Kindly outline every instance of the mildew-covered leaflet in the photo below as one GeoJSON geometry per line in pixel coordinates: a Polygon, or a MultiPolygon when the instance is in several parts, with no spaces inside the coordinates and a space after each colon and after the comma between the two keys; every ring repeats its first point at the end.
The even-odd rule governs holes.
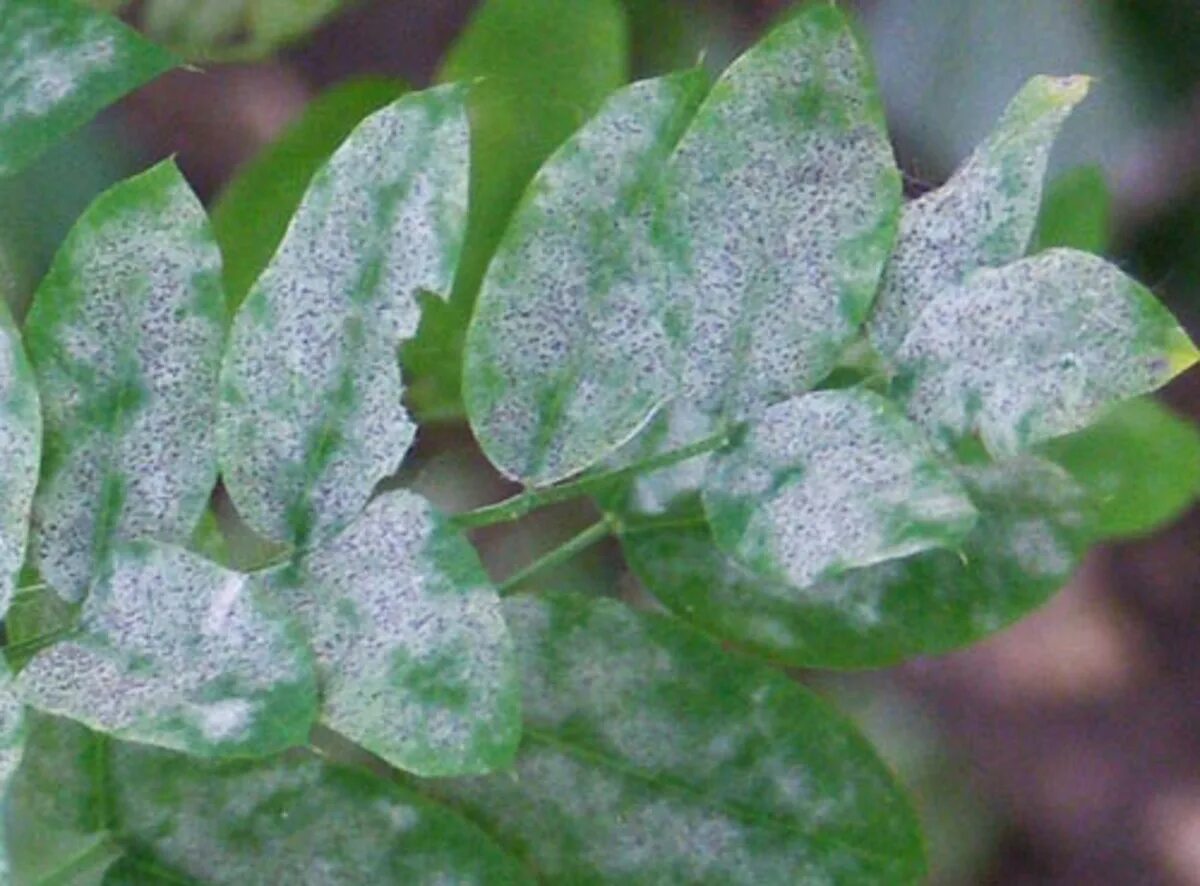
{"type": "Polygon", "coordinates": [[[282,614],[265,606],[248,577],[225,569],[183,549],[143,542],[117,548],[105,577],[85,600],[78,631],[35,656],[16,678],[21,700],[46,712],[68,717],[118,737],[178,749],[199,756],[256,756],[303,744],[316,717],[316,685],[311,657],[300,632],[282,614]]]}
{"type": "Polygon", "coordinates": [[[712,642],[665,618],[634,613],[615,602],[555,593],[506,600],[505,610],[521,656],[526,731],[514,774],[429,783],[428,790],[461,808],[504,843],[526,855],[543,877],[555,882],[638,883],[689,882],[756,884],[769,882],[916,883],[924,868],[912,814],[891,777],[853,730],[813,696],[770,668],[722,654],[712,642]]]}
{"type": "Polygon", "coordinates": [[[276,571],[271,578],[273,596],[306,626],[316,656],[322,696],[322,722],[400,768],[427,776],[487,772],[509,763],[521,732],[516,662],[497,596],[469,543],[415,494],[400,489],[380,496],[346,530],[291,566],[276,571]]]}
{"type": "Polygon", "coordinates": [[[943,464],[919,430],[882,396],[863,390],[835,390],[804,395],[769,407],[736,446],[716,456],[704,482],[703,501],[717,544],[751,572],[801,587],[846,571],[936,547],[956,548],[975,523],[975,510],[947,464],[943,464]]]}
{"type": "Polygon", "coordinates": [[[0,613],[8,610],[19,571],[24,562],[32,502],[37,482],[41,449],[42,422],[35,378],[26,357],[19,333],[14,326],[6,305],[0,302],[0,613]]]}
{"type": "Polygon", "coordinates": [[[982,267],[996,267],[1024,256],[1038,218],[1044,175],[1050,150],[1063,122],[1088,91],[1089,80],[1084,77],[1058,77],[1038,76],[1031,79],[1009,105],[994,130],[945,185],[904,206],[896,246],[887,262],[876,303],[867,327],[872,343],[883,356],[892,357],[926,305],[948,290],[955,290],[968,274],[982,267]]]}
{"type": "Polygon", "coordinates": [[[34,159],[41,151],[126,93],[174,66],[171,54],[147,42],[111,16],[93,11],[72,0],[0,0],[0,176],[12,174],[34,159]]]}
{"type": "Polygon", "coordinates": [[[698,505],[679,505],[666,516],[666,528],[631,531],[622,542],[631,569],[658,600],[680,617],[713,634],[787,664],[804,667],[856,668],[889,665],[916,655],[939,653],[978,640],[1008,625],[1043,602],[1069,580],[1090,537],[1083,492],[1061,468],[1045,460],[1024,456],[984,466],[958,469],[959,477],[979,515],[974,528],[956,550],[936,549],[858,569],[799,588],[782,581],[768,579],[742,568],[717,547],[698,505]]]}
{"type": "MultiPolygon", "coordinates": [[[[10,786],[22,756],[26,732],[25,727],[24,707],[14,694],[12,688],[12,678],[6,668],[0,668],[0,810],[7,808],[10,786]]],[[[0,820],[0,882],[11,883],[11,869],[7,848],[7,829],[4,821],[0,820]]]]}
{"type": "Polygon", "coordinates": [[[1079,429],[1116,402],[1154,390],[1196,362],[1200,354],[1168,311],[1141,285],[1101,258],[1070,249],[1052,249],[1000,268],[979,270],[957,289],[945,292],[925,308],[897,353],[897,394],[910,416],[936,438],[949,442],[977,432],[993,455],[1010,455],[1038,442],[1079,429]]]}
{"type": "Polygon", "coordinates": [[[635,84],[613,95],[595,117],[550,158],[533,181],[487,272],[466,343],[463,396],[474,431],[489,459],[504,473],[532,485],[545,485],[589,467],[631,436],[678,388],[682,322],[686,314],[674,300],[671,283],[686,250],[663,182],[667,160],[707,88],[706,74],[692,71],[635,84]]]}
{"type": "Polygon", "coordinates": [[[377,482],[398,468],[416,430],[401,405],[403,393],[398,357],[399,343],[414,333],[419,316],[418,293],[448,293],[462,244],[467,200],[468,132],[463,86],[448,86],[408,95],[365,119],[314,178],[275,257],[249,293],[237,316],[223,370],[218,438],[224,479],[239,512],[258,532],[305,547],[337,532],[363,508],[377,482]]]}
{"type": "Polygon", "coordinates": [[[203,511],[216,479],[216,454],[213,440],[218,374],[225,333],[224,303],[220,283],[220,257],[202,206],[170,161],[120,184],[97,199],[72,230],[36,294],[26,324],[26,340],[40,389],[45,427],[43,473],[33,507],[31,559],[43,578],[66,600],[82,600],[115,540],[148,537],[170,542],[186,541],[203,511]]]}

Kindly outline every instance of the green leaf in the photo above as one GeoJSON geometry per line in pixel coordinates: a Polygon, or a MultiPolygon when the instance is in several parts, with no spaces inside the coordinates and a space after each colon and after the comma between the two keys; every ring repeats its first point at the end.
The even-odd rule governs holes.
{"type": "Polygon", "coordinates": [[[938,653],[970,643],[1003,628],[1041,604],[1069,579],[1090,538],[1082,492],[1063,470],[1045,460],[1026,457],[1006,462],[958,470],[980,517],[958,551],[935,550],[857,570],[802,588],[750,574],[719,551],[697,503],[681,503],[664,518],[629,527],[621,542],[629,565],[649,591],[669,609],[707,632],[775,661],[802,667],[853,668],[886,666],[917,655],[938,653]]]}
{"type": "Polygon", "coordinates": [[[94,735],[73,722],[34,713],[29,719],[24,755],[12,783],[4,814],[14,884],[62,884],[66,886],[99,886],[109,866],[122,854],[115,840],[109,793],[112,786],[107,774],[108,739],[94,735]]]}
{"type": "MultiPolygon", "coordinates": [[[[0,811],[8,805],[10,787],[22,756],[26,731],[25,724],[24,707],[12,692],[12,678],[8,670],[0,663],[0,811]]],[[[12,883],[11,867],[7,847],[7,829],[4,822],[0,820],[0,883],[12,883]]]]}
{"type": "Polygon", "coordinates": [[[924,862],[917,824],[901,792],[864,740],[819,700],[776,671],[724,653],[713,643],[664,617],[635,613],[612,601],[554,594],[512,598],[504,605],[522,660],[526,731],[514,774],[428,783],[425,789],[452,802],[523,858],[548,882],[627,883],[914,883],[923,880],[924,862]]]}
{"type": "Polygon", "coordinates": [[[1108,250],[1112,235],[1112,196],[1102,169],[1097,166],[1082,166],[1069,171],[1053,181],[1047,189],[1042,205],[1034,240],[1034,252],[1056,247],[1068,247],[1101,255],[1108,250]]]}
{"type": "Polygon", "coordinates": [[[1074,250],[1053,249],[1000,268],[976,271],[959,287],[946,290],[925,308],[895,356],[899,374],[897,391],[910,416],[936,437],[949,442],[978,432],[988,450],[995,455],[1014,454],[1032,444],[1082,428],[1116,402],[1154,390],[1195,363],[1200,355],[1170,314],[1147,289],[1100,258],[1074,250]]]}
{"type": "Polygon", "coordinates": [[[144,41],[112,17],[86,9],[72,0],[0,0],[0,176],[11,175],[27,164],[53,142],[78,127],[120,97],[174,66],[175,61],[168,53],[144,41]]]}
{"type": "Polygon", "coordinates": [[[361,511],[377,482],[397,469],[416,431],[401,404],[403,390],[396,349],[417,328],[419,292],[448,293],[458,259],[465,225],[469,136],[463,88],[452,85],[406,96],[366,119],[315,176],[274,259],[248,295],[237,316],[223,370],[217,435],[225,484],[242,517],[260,534],[304,547],[336,532],[361,511]]]}
{"type": "Polygon", "coordinates": [[[429,302],[422,316],[420,332],[404,351],[405,366],[415,381],[409,400],[422,419],[458,418],[462,416],[461,383],[463,341],[477,293],[487,265],[528,182],[546,158],[599,107],[606,96],[627,81],[628,39],[626,20],[617,0],[484,0],[449,53],[438,79],[474,83],[470,99],[472,126],[470,215],[467,239],[450,303],[429,302]]]}
{"type": "Polygon", "coordinates": [[[276,250],[313,176],[364,117],[398,98],[406,89],[400,82],[381,78],[364,78],[339,85],[313,99],[300,118],[271,145],[240,169],[219,197],[211,212],[213,229],[223,255],[226,296],[232,309],[237,308],[276,250]]]}
{"type": "Polygon", "coordinates": [[[1068,470],[1088,493],[1096,515],[1096,540],[1143,536],[1175,519],[1200,498],[1200,429],[1150,398],[1140,398],[1120,404],[1088,428],[1046,443],[1041,452],[1068,470]]]}
{"type": "Polygon", "coordinates": [[[682,260],[676,214],[666,209],[663,178],[667,161],[708,86],[705,73],[694,71],[635,84],[613,95],[599,113],[554,154],[534,179],[490,266],[468,334],[464,371],[464,398],[475,436],[493,464],[505,474],[533,485],[546,485],[587,468],[638,431],[653,413],[676,392],[679,370],[681,309],[671,298],[672,264],[682,260]]]}
{"type": "Polygon", "coordinates": [[[0,302],[0,614],[6,611],[12,598],[17,576],[24,562],[32,502],[38,478],[42,431],[42,423],[37,386],[18,332],[5,305],[0,302]]]}
{"type": "Polygon", "coordinates": [[[4,617],[5,655],[9,668],[17,672],[39,651],[64,636],[76,625],[80,608],[79,603],[67,603],[48,585],[39,582],[25,585],[18,588],[4,617]]]}
{"type": "Polygon", "coordinates": [[[939,460],[918,428],[912,425],[883,397],[861,389],[812,393],[774,405],[752,424],[738,445],[715,456],[703,486],[703,501],[717,544],[752,573],[801,588],[853,569],[937,548],[956,549],[975,523],[976,512],[950,468],[939,460]]]}
{"type": "Polygon", "coordinates": [[[305,743],[316,715],[317,701],[311,658],[299,632],[278,613],[263,606],[249,578],[216,565],[182,549],[139,542],[115,550],[109,571],[85,601],[77,633],[37,654],[17,677],[17,692],[25,702],[40,710],[68,717],[115,736],[181,750],[199,756],[258,756],[305,743]]]}
{"type": "Polygon", "coordinates": [[[272,595],[305,624],[316,653],[322,692],[322,722],[397,767],[428,776],[487,772],[510,763],[520,735],[520,706],[515,659],[497,595],[471,546],[417,495],[400,489],[379,497],[339,536],[272,576],[272,595]]]}
{"type": "Polygon", "coordinates": [[[1008,106],[993,132],[944,186],[904,206],[895,248],[888,262],[869,326],[870,339],[880,353],[889,358],[897,351],[927,305],[949,290],[956,289],[971,272],[983,267],[996,267],[1024,256],[1037,220],[1043,178],[1051,146],[1068,114],[1086,95],[1090,82],[1086,77],[1032,77],[1008,106]]]}
{"type": "Polygon", "coordinates": [[[185,542],[201,516],[217,476],[213,437],[218,375],[226,324],[220,280],[220,257],[202,207],[174,165],[168,161],[101,194],[75,225],[37,292],[26,323],[26,340],[41,394],[45,432],[42,477],[34,503],[30,558],[40,573],[66,600],[82,600],[115,540],[151,537],[168,542],[185,542]]]}

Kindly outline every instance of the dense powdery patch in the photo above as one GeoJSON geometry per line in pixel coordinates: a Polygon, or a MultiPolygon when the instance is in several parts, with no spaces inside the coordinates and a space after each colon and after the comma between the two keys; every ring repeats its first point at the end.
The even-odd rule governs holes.
{"type": "Polygon", "coordinates": [[[767,409],[736,446],[716,457],[702,489],[704,504],[717,544],[754,573],[802,587],[843,572],[936,547],[955,547],[973,526],[976,513],[949,467],[938,460],[919,429],[911,424],[883,397],[860,389],[814,393],[779,403],[767,409]]]}
{"type": "Polygon", "coordinates": [[[987,465],[958,469],[959,478],[979,515],[975,526],[955,550],[936,549],[858,569],[802,587],[752,574],[719,550],[697,504],[676,506],[663,529],[633,529],[622,541],[631,568],[649,591],[670,610],[710,632],[780,662],[807,667],[864,667],[888,665],[918,654],[932,654],[964,645],[1008,625],[1044,601],[1070,578],[1092,534],[1083,492],[1060,467],[1027,455],[987,465]]]}
{"type": "MultiPolygon", "coordinates": [[[[11,677],[6,668],[0,668],[0,811],[7,808],[10,785],[21,760],[25,739],[24,707],[13,693],[11,677]]],[[[11,869],[7,847],[8,831],[4,821],[0,820],[0,882],[11,883],[11,869]]]]}
{"type": "Polygon", "coordinates": [[[934,437],[950,441],[977,432],[992,454],[1010,455],[1037,442],[1082,428],[1115,402],[1154,390],[1197,361],[1198,352],[1167,310],[1145,288],[1102,259],[1075,250],[1053,249],[995,270],[984,269],[968,277],[960,288],[946,291],[925,308],[896,355],[898,396],[910,415],[934,437]]]}
{"type": "Polygon", "coordinates": [[[947,290],[955,289],[968,274],[982,267],[996,267],[1024,256],[1037,220],[1046,165],[1053,141],[1069,113],[1088,91],[1087,77],[1033,77],[1010,104],[992,133],[945,185],[904,206],[896,245],[889,259],[868,328],[872,344],[887,358],[893,355],[926,305],[947,290]]]}
{"type": "Polygon", "coordinates": [[[0,305],[0,614],[8,609],[19,570],[24,563],[30,511],[37,482],[41,449],[42,424],[37,387],[18,333],[5,305],[0,305]]]}
{"type": "Polygon", "coordinates": [[[423,499],[402,489],[379,497],[341,534],[271,578],[273,594],[305,624],[316,654],[322,691],[322,722],[399,767],[423,775],[478,773],[502,767],[511,759],[520,734],[520,708],[515,660],[497,596],[467,540],[446,525],[423,499]]]}
{"type": "Polygon", "coordinates": [[[34,504],[30,558],[41,574],[66,600],[81,600],[115,540],[148,537],[175,542],[186,541],[205,506],[217,475],[213,439],[218,371],[224,342],[224,306],[220,283],[220,260],[203,208],[170,162],[112,188],[93,204],[74,227],[37,292],[26,325],[26,337],[41,396],[45,426],[43,474],[34,504]]]}
{"type": "Polygon", "coordinates": [[[248,577],[224,569],[182,549],[143,543],[117,548],[107,573],[85,601],[77,632],[34,657],[16,679],[21,699],[43,711],[66,716],[119,737],[181,750],[200,756],[254,756],[305,743],[316,714],[316,691],[310,656],[298,632],[280,614],[264,609],[248,577]]]}
{"type": "Polygon", "coordinates": [[[144,41],[112,17],[88,10],[72,0],[0,0],[0,176],[14,173],[37,156],[45,148],[127,92],[174,66],[170,54],[144,41]]]}
{"type": "Polygon", "coordinates": [[[614,602],[548,594],[509,600],[504,607],[521,655],[526,734],[514,774],[430,783],[427,788],[465,810],[503,842],[520,851],[545,878],[555,881],[756,883],[823,877],[833,882],[918,882],[923,868],[913,817],[887,773],[853,731],[810,695],[771,669],[723,655],[710,641],[660,617],[639,615],[614,602]]]}
{"type": "Polygon", "coordinates": [[[477,437],[493,463],[504,473],[533,485],[547,484],[587,468],[638,430],[678,388],[682,311],[672,300],[671,281],[686,250],[662,182],[668,156],[691,118],[708,82],[704,74],[697,71],[637,83],[612,96],[597,115],[543,165],[490,265],[468,335],[464,371],[464,400],[477,437]]]}
{"type": "Polygon", "coordinates": [[[397,355],[400,342],[414,333],[419,316],[419,292],[448,293],[462,243],[467,197],[468,137],[463,88],[454,85],[407,96],[366,118],[314,179],[274,259],[253,288],[237,315],[222,375],[222,404],[217,432],[224,478],[239,511],[259,533],[305,546],[335,533],[360,511],[379,480],[396,470],[416,430],[401,405],[403,391],[397,355]]]}

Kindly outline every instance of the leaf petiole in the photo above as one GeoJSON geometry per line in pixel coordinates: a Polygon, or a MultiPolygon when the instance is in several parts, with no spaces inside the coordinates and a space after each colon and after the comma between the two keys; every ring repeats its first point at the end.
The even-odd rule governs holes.
{"type": "Polygon", "coordinates": [[[594,544],[619,531],[617,522],[612,516],[606,516],[562,544],[543,555],[518,571],[498,585],[498,590],[502,596],[509,594],[518,586],[533,575],[542,571],[567,562],[594,544]]]}

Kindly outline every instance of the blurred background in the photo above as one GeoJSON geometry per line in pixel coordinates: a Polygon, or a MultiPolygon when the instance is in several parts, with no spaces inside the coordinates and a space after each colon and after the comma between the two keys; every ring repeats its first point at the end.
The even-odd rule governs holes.
{"type": "MultiPolygon", "coordinates": [[[[1091,553],[1073,582],[1040,612],[978,647],[872,674],[802,676],[859,719],[912,788],[928,830],[936,884],[1200,884],[1200,463],[1188,464],[1197,449],[1166,450],[1149,481],[1169,491],[1172,505],[1127,527],[1136,537],[1104,545],[1091,553]]],[[[1040,237],[1105,252],[1155,290],[1200,341],[1200,0],[860,0],[841,4],[855,10],[879,69],[896,151],[913,195],[940,183],[978,142],[1025,79],[1035,73],[1086,73],[1098,78],[1092,96],[1070,120],[1051,163],[1051,203],[1040,237]]],[[[19,314],[71,222],[102,188],[173,153],[201,197],[216,202],[233,175],[298,118],[315,95],[358,77],[393,78],[417,89],[441,76],[473,76],[451,48],[477,11],[473,0],[96,0],[197,61],[129,98],[26,172],[0,184],[0,285],[19,314]]],[[[517,193],[539,159],[586,116],[586,109],[556,102],[560,82],[587,82],[598,95],[630,77],[645,76],[699,61],[719,70],[788,5],[777,0],[610,0],[612,13],[598,19],[583,11],[587,4],[531,2],[565,36],[556,53],[530,41],[515,17],[509,45],[510,75],[531,97],[493,124],[487,162],[505,165],[509,189],[517,193]],[[541,128],[525,125],[523,114],[537,112],[541,128]]],[[[405,477],[447,508],[461,510],[507,493],[452,417],[453,372],[434,316],[407,357],[417,379],[412,407],[428,421],[405,477]]],[[[498,578],[591,522],[579,505],[552,510],[505,533],[491,532],[478,538],[489,567],[498,578]]],[[[599,547],[549,580],[570,587],[636,594],[615,547],[599,547]]],[[[390,78],[355,85],[354,101],[310,117],[332,148],[353,120],[400,89],[390,78]]],[[[1161,394],[1176,415],[1200,421],[1200,372],[1191,372],[1161,394]]]]}

